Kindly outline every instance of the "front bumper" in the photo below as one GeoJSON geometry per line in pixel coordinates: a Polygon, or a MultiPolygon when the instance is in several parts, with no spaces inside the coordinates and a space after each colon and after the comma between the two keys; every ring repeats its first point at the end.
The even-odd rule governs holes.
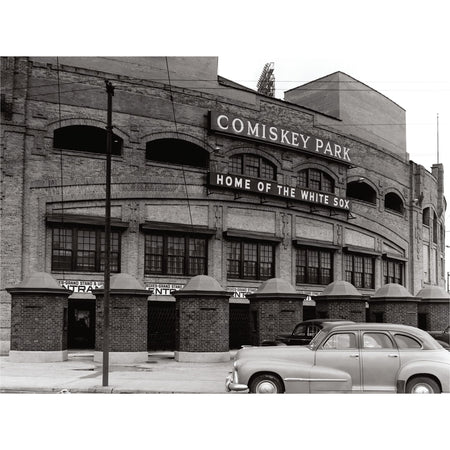
{"type": "Polygon", "coordinates": [[[238,378],[235,376],[235,372],[230,372],[226,378],[225,385],[227,393],[232,391],[235,392],[240,392],[248,390],[248,386],[244,384],[239,384],[235,378],[238,378]]]}

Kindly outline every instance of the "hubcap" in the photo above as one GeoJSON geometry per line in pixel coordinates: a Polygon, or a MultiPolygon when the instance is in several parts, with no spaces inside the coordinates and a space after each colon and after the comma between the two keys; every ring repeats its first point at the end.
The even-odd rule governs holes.
{"type": "Polygon", "coordinates": [[[412,391],[412,393],[417,394],[430,394],[434,393],[434,392],[431,386],[425,383],[422,383],[415,385],[412,391]]]}
{"type": "Polygon", "coordinates": [[[256,392],[259,393],[271,393],[269,394],[277,393],[277,388],[272,382],[268,381],[263,381],[257,385],[256,392]]]}

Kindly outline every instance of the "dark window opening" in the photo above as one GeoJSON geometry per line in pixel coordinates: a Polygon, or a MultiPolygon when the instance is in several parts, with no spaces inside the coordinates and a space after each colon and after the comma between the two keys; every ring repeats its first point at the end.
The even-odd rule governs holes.
{"type": "MultiPolygon", "coordinates": [[[[80,151],[85,152],[106,154],[107,136],[107,131],[104,129],[92,126],[80,125],[74,125],[60,128],[54,131],[54,139],[53,144],[55,148],[80,151]]],[[[122,150],[123,143],[123,139],[113,133],[112,146],[112,150],[111,151],[113,155],[120,155],[122,150]]]]}
{"type": "Polygon", "coordinates": [[[366,183],[362,181],[355,181],[347,184],[347,197],[358,200],[360,200],[374,204],[376,204],[376,193],[374,189],[366,183]]]}
{"type": "Polygon", "coordinates": [[[369,256],[349,254],[345,254],[345,281],[349,282],[357,288],[365,288],[374,289],[374,258],[369,256]]]}
{"type": "Polygon", "coordinates": [[[332,274],[332,268],[333,256],[331,251],[327,250],[301,248],[296,251],[296,283],[300,284],[304,283],[326,285],[332,282],[333,275],[332,274]]]}
{"type": "Polygon", "coordinates": [[[266,159],[257,155],[247,154],[239,154],[231,157],[231,172],[233,173],[246,175],[250,177],[266,179],[272,180],[276,180],[276,166],[266,159]]]}
{"type": "Polygon", "coordinates": [[[209,155],[208,151],[193,143],[178,139],[160,139],[146,143],[146,159],[157,162],[196,167],[207,169],[209,166],[209,155]]]}
{"type": "Polygon", "coordinates": [[[233,240],[228,243],[227,271],[228,278],[265,280],[274,277],[274,263],[275,245],[271,243],[258,242],[250,240],[233,240]]]}
{"type": "Polygon", "coordinates": [[[153,233],[145,235],[145,257],[144,268],[145,274],[173,275],[188,276],[203,275],[207,273],[207,239],[202,237],[188,236],[180,234],[165,234],[153,233]]]}
{"type": "MultiPolygon", "coordinates": [[[[100,272],[104,271],[105,249],[105,232],[100,229],[79,227],[65,227],[63,228],[53,228],[52,241],[52,270],[87,272],[100,272]]],[[[120,272],[120,233],[111,231],[111,272],[120,272]]]]}
{"type": "Polygon", "coordinates": [[[430,208],[428,207],[423,210],[422,221],[423,225],[429,226],[430,224],[430,208]]]}
{"type": "Polygon", "coordinates": [[[392,283],[396,283],[404,286],[404,261],[399,261],[392,259],[384,259],[383,262],[383,268],[384,284],[392,283]]]}
{"type": "Polygon", "coordinates": [[[433,243],[437,244],[438,240],[438,219],[436,213],[433,212],[433,243]]]}
{"type": "Polygon", "coordinates": [[[316,169],[304,169],[298,173],[298,180],[297,185],[301,188],[305,188],[313,190],[334,193],[334,182],[333,178],[324,172],[316,169]]]}
{"type": "Polygon", "coordinates": [[[387,193],[385,197],[384,203],[385,209],[391,210],[399,213],[403,214],[403,202],[402,200],[397,194],[393,193],[387,193]]]}

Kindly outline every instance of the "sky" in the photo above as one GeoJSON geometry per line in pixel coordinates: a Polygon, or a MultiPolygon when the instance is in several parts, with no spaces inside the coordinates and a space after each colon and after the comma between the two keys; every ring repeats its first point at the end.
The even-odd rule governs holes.
{"type": "MultiPolygon", "coordinates": [[[[275,62],[276,97],[283,98],[283,91],[337,71],[342,71],[382,93],[406,110],[407,148],[411,159],[429,170],[437,159],[437,114],[439,114],[440,159],[447,174],[445,182],[446,197],[450,200],[450,77],[448,0],[365,0],[228,0],[224,2],[209,0],[168,0],[161,2],[130,0],[27,1],[17,0],[2,3],[2,23],[0,29],[0,55],[5,56],[31,55],[50,56],[219,56],[219,75],[254,88],[265,63],[275,62]]],[[[296,420],[297,414],[283,416],[283,423],[275,429],[273,411],[297,411],[298,397],[260,402],[253,400],[251,405],[240,397],[220,397],[220,408],[217,400],[186,396],[175,405],[165,397],[163,401],[150,396],[133,407],[134,414],[128,414],[136,423],[127,424],[123,412],[131,406],[122,399],[105,408],[106,399],[102,401],[91,434],[87,430],[86,409],[78,396],[63,396],[66,400],[51,404],[57,410],[67,406],[68,397],[77,397],[78,403],[69,403],[77,414],[73,422],[83,426],[83,437],[110,444],[109,448],[138,443],[136,437],[167,436],[161,445],[172,443],[199,449],[240,447],[239,440],[252,435],[251,449],[257,440],[259,450],[287,445],[304,441],[311,433],[319,436],[322,443],[338,448],[361,448],[355,428],[367,429],[369,423],[378,423],[379,415],[372,413],[383,407],[383,433],[371,434],[372,440],[364,439],[364,449],[390,447],[396,442],[411,449],[429,446],[442,446],[443,441],[437,429],[446,429],[439,414],[421,415],[419,432],[415,433],[407,419],[416,420],[416,416],[405,414],[409,404],[405,396],[391,403],[382,396],[366,397],[343,401],[327,397],[326,410],[335,419],[326,421],[326,427],[317,427],[317,417],[324,417],[324,405],[302,398],[301,415],[307,415],[307,423],[296,420]],[[122,430],[124,423],[132,429],[126,440],[113,440],[111,423],[122,430]],[[180,418],[180,412],[186,411],[184,419],[173,424],[172,420],[158,421],[158,430],[152,430],[152,421],[161,417],[180,418]],[[203,407],[202,421],[188,411],[193,402],[203,407]],[[354,430],[339,421],[344,402],[344,416],[351,414],[354,430]],[[343,444],[337,437],[342,435],[344,425],[347,437],[343,444]],[[208,428],[216,433],[212,436],[206,432],[208,428]],[[393,436],[396,427],[402,431],[393,436]],[[116,421],[118,410],[122,420],[116,421]],[[367,405],[374,406],[373,411],[368,410],[367,405]],[[195,444],[188,440],[193,435],[195,444]]],[[[67,407],[64,417],[56,416],[51,423],[60,430],[45,448],[57,448],[63,438],[66,448],[78,448],[80,439],[67,440],[68,433],[78,432],[74,426],[67,428],[67,407]]],[[[45,429],[48,407],[41,422],[33,420],[34,431],[22,436],[32,445],[35,437],[45,429]]],[[[416,400],[411,413],[420,407],[435,411],[444,405],[416,400]]],[[[13,417],[23,413],[22,403],[8,402],[7,412],[13,417]]],[[[450,254],[447,250],[445,270],[450,270],[450,254]]],[[[446,214],[447,230],[450,230],[450,207],[446,214]]],[[[99,408],[99,400],[89,405],[99,408]]],[[[450,232],[446,243],[450,246],[450,232]]]]}

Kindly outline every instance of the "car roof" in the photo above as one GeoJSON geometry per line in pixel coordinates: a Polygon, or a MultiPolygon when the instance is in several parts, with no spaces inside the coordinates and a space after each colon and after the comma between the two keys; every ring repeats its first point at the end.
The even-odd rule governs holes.
{"type": "Polygon", "coordinates": [[[385,331],[409,333],[422,341],[424,348],[436,349],[436,342],[432,336],[427,332],[416,327],[401,324],[383,323],[359,322],[360,323],[336,324],[329,324],[322,329],[326,332],[330,330],[337,331],[343,330],[347,331],[356,330],[354,331],[360,330],[367,331],[371,330],[376,331],[385,331]]]}
{"type": "Polygon", "coordinates": [[[355,323],[355,322],[343,319],[310,319],[301,322],[296,325],[296,326],[304,324],[315,324],[342,323],[355,323]]]}

